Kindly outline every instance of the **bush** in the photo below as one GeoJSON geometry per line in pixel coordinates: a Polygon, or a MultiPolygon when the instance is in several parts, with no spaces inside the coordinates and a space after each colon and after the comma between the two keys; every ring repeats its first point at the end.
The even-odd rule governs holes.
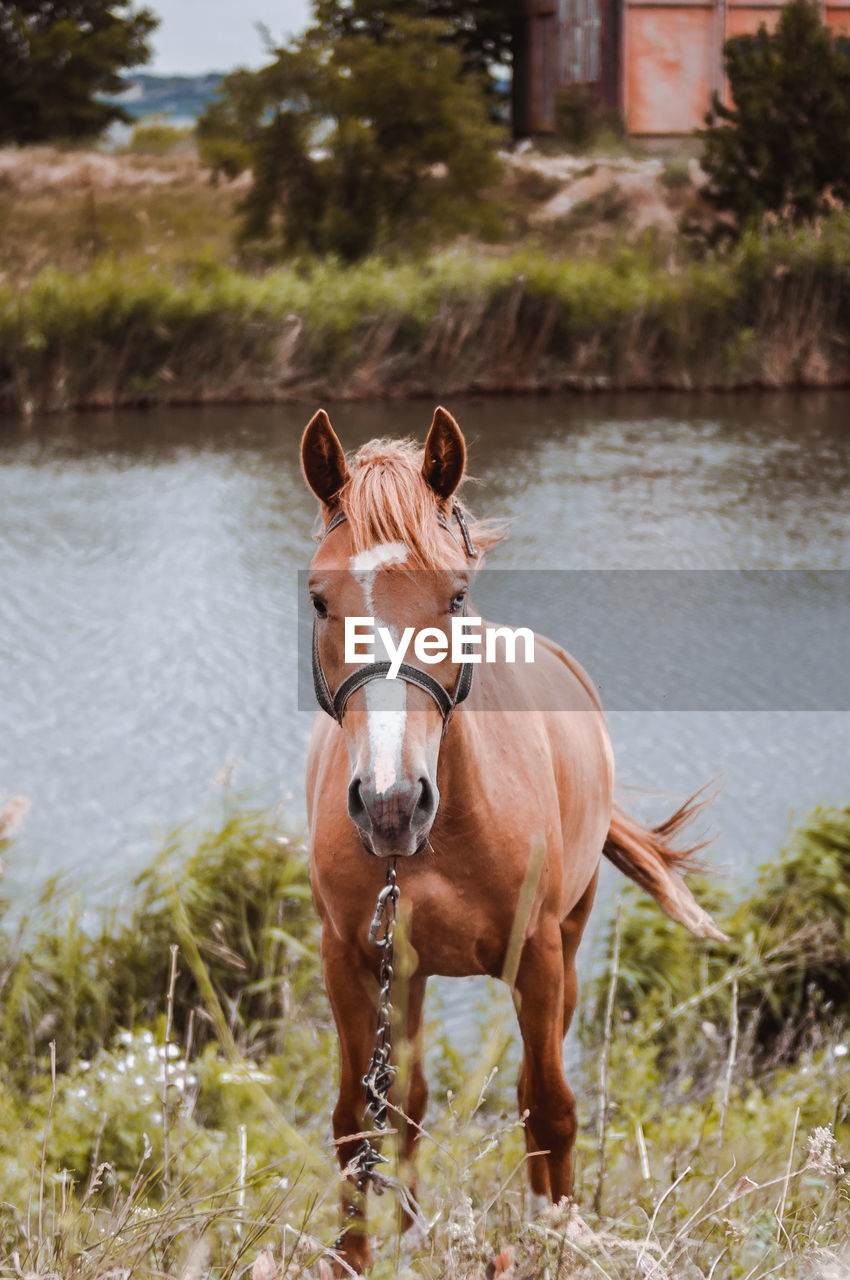
{"type": "Polygon", "coordinates": [[[179,150],[186,150],[192,137],[193,129],[169,125],[164,119],[153,117],[135,125],[126,150],[132,154],[158,157],[170,155],[179,150]]]}
{"type": "MultiPolygon", "coordinates": [[[[730,937],[727,943],[708,943],[698,949],[680,927],[661,917],[649,899],[628,888],[620,928],[620,961],[617,1008],[627,1021],[639,1023],[663,1061],[693,1060],[693,1051],[682,1053],[685,1044],[701,1041],[710,1067],[711,1031],[707,1040],[699,1028],[720,1028],[719,1040],[729,1026],[732,983],[737,978],[737,1017],[743,1032],[742,1056],[750,1055],[761,1067],[793,1062],[803,1051],[820,1045],[850,1025],[850,974],[845,961],[850,948],[850,806],[842,809],[817,809],[791,831],[778,859],[761,869],[756,887],[736,908],[711,880],[700,885],[699,897],[730,937]],[[694,977],[697,953],[702,973],[694,977]]],[[[598,1025],[605,1000],[608,978],[598,978],[592,991],[588,1026],[598,1025]]]]}
{"type": "Polygon", "coordinates": [[[615,109],[602,103],[595,88],[587,85],[572,85],[558,90],[555,97],[555,133],[559,140],[578,150],[586,149],[597,142],[622,139],[624,131],[622,119],[615,109]]]}
{"type": "Polygon", "coordinates": [[[184,1037],[191,1016],[196,1046],[224,1029],[216,1024],[216,1009],[224,1013],[227,1035],[244,1051],[267,1052],[279,1046],[296,1010],[317,1012],[318,976],[317,928],[307,875],[306,854],[298,842],[280,833],[267,814],[242,810],[201,835],[179,832],[170,838],[155,865],[138,877],[133,886],[134,904],[126,920],[105,914],[99,932],[88,933],[80,922],[79,903],[49,885],[38,906],[38,926],[15,937],[0,933],[0,970],[6,978],[0,990],[0,1029],[9,1079],[22,1085],[44,1069],[49,1041],[55,1041],[58,1068],[66,1071],[79,1057],[89,1060],[110,1044],[117,1029],[128,1031],[155,1023],[169,982],[170,944],[179,943],[182,952],[174,1000],[175,1035],[184,1037]]]}
{"type": "Polygon", "coordinates": [[[756,35],[729,40],[724,49],[727,73],[734,105],[726,108],[715,93],[711,112],[707,114],[702,165],[709,178],[705,193],[717,208],[730,211],[741,225],[766,211],[781,212],[796,221],[811,219],[828,207],[850,197],[850,53],[845,42],[837,42],[820,20],[818,8],[811,0],[792,0],[783,7],[775,37],[762,25],[756,35]]]}

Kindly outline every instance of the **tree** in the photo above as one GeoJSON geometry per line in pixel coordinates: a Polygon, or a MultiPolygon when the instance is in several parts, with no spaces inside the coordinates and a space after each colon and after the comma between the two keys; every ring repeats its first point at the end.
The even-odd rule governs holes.
{"type": "MultiPolygon", "coordinates": [[[[363,35],[380,42],[387,28],[400,18],[430,19],[441,24],[442,39],[460,49],[465,69],[478,72],[493,98],[497,90],[489,72],[498,65],[506,69],[514,67],[525,29],[523,0],[315,0],[315,10],[319,26],[324,30],[340,35],[363,35]]],[[[518,119],[516,96],[520,82],[512,77],[513,118],[518,119]]]]}
{"type": "Polygon", "coordinates": [[[821,22],[816,4],[806,0],[792,0],[782,9],[776,34],[771,36],[763,24],[756,35],[728,40],[723,51],[734,106],[725,107],[715,93],[702,135],[706,147],[701,162],[709,177],[707,196],[719,208],[730,211],[741,225],[766,211],[786,212],[796,221],[814,218],[831,196],[842,201],[850,197],[850,56],[845,43],[836,41],[821,22]]]}
{"type": "Polygon", "coordinates": [[[522,15],[522,6],[519,0],[316,0],[316,14],[320,28],[338,35],[364,34],[379,41],[398,18],[431,19],[441,24],[443,38],[461,49],[466,68],[485,73],[495,63],[509,65],[512,60],[515,29],[522,15]]]}
{"type": "Polygon", "coordinates": [[[248,161],[255,181],[242,206],[244,239],[265,241],[281,252],[335,253],[350,261],[387,244],[415,247],[434,236],[477,224],[485,213],[478,192],[498,175],[498,130],[490,119],[483,90],[476,76],[465,72],[460,52],[443,40],[444,28],[437,22],[399,17],[376,38],[342,34],[317,26],[291,46],[277,50],[274,63],[256,73],[241,71],[225,79],[222,96],[198,122],[202,156],[231,174],[248,161]]]}
{"type": "Polygon", "coordinates": [[[55,139],[85,139],[97,136],[114,121],[130,121],[130,117],[117,105],[104,101],[100,95],[120,93],[125,86],[118,72],[145,63],[151,54],[147,40],[158,21],[149,9],[133,10],[128,0],[4,0],[0,7],[0,142],[24,144],[55,139]]]}

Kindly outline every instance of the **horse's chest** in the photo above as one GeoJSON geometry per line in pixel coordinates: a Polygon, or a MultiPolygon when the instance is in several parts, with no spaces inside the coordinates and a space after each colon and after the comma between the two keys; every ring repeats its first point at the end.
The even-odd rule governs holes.
{"type": "MultiPolygon", "coordinates": [[[[473,974],[487,974],[498,976],[502,973],[513,922],[520,902],[522,881],[512,874],[499,874],[492,867],[489,874],[480,875],[460,874],[454,877],[427,871],[409,880],[407,886],[401,876],[402,897],[407,899],[411,923],[411,941],[417,956],[419,973],[430,975],[463,976],[473,974]]],[[[533,927],[543,889],[542,882],[528,924],[533,927]]]]}

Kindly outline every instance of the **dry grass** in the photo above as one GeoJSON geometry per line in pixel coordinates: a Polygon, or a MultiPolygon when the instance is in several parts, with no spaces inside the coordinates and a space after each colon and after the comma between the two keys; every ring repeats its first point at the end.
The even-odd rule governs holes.
{"type": "Polygon", "coordinates": [[[47,266],[70,272],[87,271],[99,257],[147,257],[149,263],[176,269],[205,258],[226,264],[232,257],[236,221],[234,207],[240,193],[240,184],[211,185],[210,176],[194,156],[157,157],[68,151],[46,148],[0,149],[0,279],[22,288],[47,266]]]}

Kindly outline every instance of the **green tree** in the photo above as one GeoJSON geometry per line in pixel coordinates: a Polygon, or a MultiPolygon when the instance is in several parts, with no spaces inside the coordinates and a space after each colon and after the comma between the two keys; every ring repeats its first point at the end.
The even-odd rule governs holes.
{"type": "Polygon", "coordinates": [[[517,0],[316,0],[316,14],[320,27],[337,35],[365,34],[374,40],[381,40],[387,29],[400,18],[433,19],[441,24],[443,39],[454,44],[461,50],[466,67],[486,74],[493,63],[508,65],[512,62],[517,23],[522,20],[522,7],[517,0]]]}
{"type": "Polygon", "coordinates": [[[719,208],[730,211],[741,225],[766,211],[786,212],[796,221],[814,218],[831,196],[844,202],[850,195],[850,57],[845,42],[837,42],[821,22],[816,4],[806,0],[792,0],[782,9],[775,36],[762,25],[756,35],[728,40],[724,52],[733,105],[726,108],[716,94],[701,135],[704,140],[703,166],[709,177],[707,196],[719,208]]]}
{"type": "Polygon", "coordinates": [[[254,182],[242,205],[244,239],[265,241],[281,252],[335,253],[350,261],[389,244],[412,248],[440,235],[479,225],[488,212],[478,193],[499,174],[496,148],[501,133],[491,121],[480,79],[464,70],[462,54],[443,39],[446,30],[438,22],[399,17],[375,38],[341,34],[318,25],[292,46],[278,50],[273,63],[256,73],[241,71],[225,79],[222,96],[199,121],[199,141],[203,158],[230,173],[250,164],[254,182]]]}
{"type": "Polygon", "coordinates": [[[147,39],[159,21],[149,9],[134,10],[127,0],[4,0],[0,5],[0,143],[32,143],[55,139],[83,139],[98,136],[111,122],[131,119],[120,107],[102,100],[102,95],[119,93],[124,86],[119,72],[146,62],[151,54],[147,39]]]}

